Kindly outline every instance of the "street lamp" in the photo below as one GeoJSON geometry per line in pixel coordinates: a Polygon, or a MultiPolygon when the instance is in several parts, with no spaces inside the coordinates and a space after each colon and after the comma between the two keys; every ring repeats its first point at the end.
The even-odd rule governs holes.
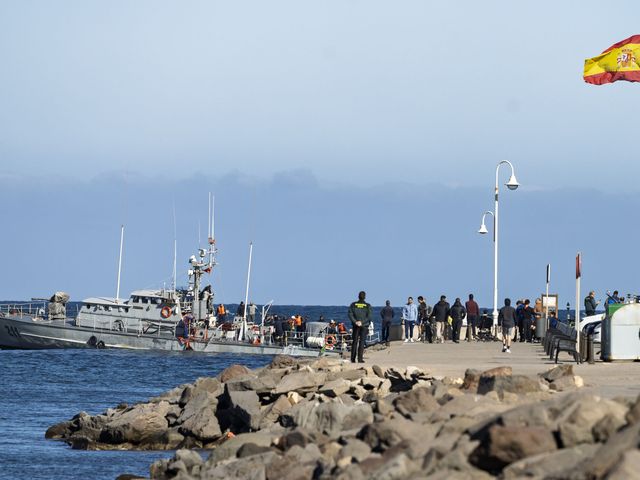
{"type": "Polygon", "coordinates": [[[499,186],[498,177],[500,165],[507,164],[511,167],[511,174],[509,179],[505,185],[506,185],[509,190],[516,190],[520,185],[516,179],[513,165],[508,160],[503,160],[497,164],[496,170],[495,183],[495,206],[493,212],[484,212],[482,219],[482,224],[477,233],[484,234],[488,233],[484,220],[487,214],[492,214],[494,222],[494,296],[493,321],[494,325],[497,325],[498,313],[498,258],[499,206],[499,186]]]}
{"type": "Polygon", "coordinates": [[[477,233],[482,234],[487,234],[488,232],[485,222],[486,215],[491,215],[494,219],[494,239],[495,237],[495,220],[494,213],[491,211],[485,211],[482,217],[481,225],[477,233]]]}

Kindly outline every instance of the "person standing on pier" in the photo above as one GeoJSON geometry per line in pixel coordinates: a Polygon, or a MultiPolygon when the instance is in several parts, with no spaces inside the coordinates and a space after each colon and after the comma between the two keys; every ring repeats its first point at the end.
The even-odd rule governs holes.
{"type": "Polygon", "coordinates": [[[435,304],[432,311],[431,316],[435,319],[436,323],[436,335],[437,343],[444,343],[443,333],[444,333],[445,324],[448,320],[450,306],[448,302],[446,302],[446,296],[441,294],[440,301],[435,304]]]}
{"type": "Polygon", "coordinates": [[[390,304],[390,300],[386,300],[386,305],[382,308],[380,313],[382,321],[381,323],[382,327],[382,342],[389,346],[389,339],[390,327],[393,320],[395,314],[393,308],[390,304]]]}
{"type": "Polygon", "coordinates": [[[419,340],[425,342],[432,342],[431,334],[431,330],[429,321],[429,317],[431,312],[431,308],[425,301],[423,296],[418,296],[418,314],[419,336],[419,340]]]}
{"type": "Polygon", "coordinates": [[[530,305],[530,299],[525,299],[524,303],[524,307],[522,311],[523,321],[524,341],[531,343],[533,340],[533,330],[535,327],[534,323],[536,318],[534,309],[530,305]]]}
{"type": "Polygon", "coordinates": [[[499,314],[499,322],[502,326],[502,333],[503,347],[502,352],[511,353],[510,349],[516,320],[516,310],[511,305],[511,301],[509,298],[505,298],[504,303],[505,306],[500,309],[499,314]]]}
{"type": "Polygon", "coordinates": [[[479,307],[477,303],[474,299],[474,295],[469,293],[469,300],[465,304],[466,309],[467,313],[467,341],[471,341],[477,338],[477,334],[476,327],[478,326],[479,318],[479,307]]]}
{"type": "Polygon", "coordinates": [[[450,310],[450,315],[452,319],[452,339],[454,343],[459,343],[459,340],[462,323],[466,316],[466,312],[465,308],[461,303],[460,298],[456,298],[454,303],[450,310]]]}
{"type": "Polygon", "coordinates": [[[366,295],[365,291],[360,291],[358,295],[358,300],[352,303],[349,308],[348,317],[352,324],[351,362],[356,363],[356,355],[359,363],[364,363],[363,356],[366,336],[371,319],[371,305],[365,301],[366,295]]]}
{"type": "Polygon", "coordinates": [[[585,312],[585,316],[591,316],[596,314],[596,309],[599,302],[595,298],[595,292],[592,290],[584,300],[585,312]]]}
{"type": "Polygon", "coordinates": [[[418,310],[417,306],[413,302],[413,297],[408,297],[407,304],[403,307],[402,312],[402,318],[404,322],[405,328],[405,336],[404,343],[410,342],[414,342],[413,336],[415,324],[418,318],[418,310]]]}

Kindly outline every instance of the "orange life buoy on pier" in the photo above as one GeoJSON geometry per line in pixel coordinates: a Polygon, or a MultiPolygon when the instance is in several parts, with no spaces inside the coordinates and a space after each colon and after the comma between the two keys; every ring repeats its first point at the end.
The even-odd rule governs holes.
{"type": "Polygon", "coordinates": [[[168,318],[172,313],[172,309],[168,306],[166,306],[162,308],[161,313],[162,318],[168,318]]]}
{"type": "Polygon", "coordinates": [[[336,343],[336,337],[333,335],[327,335],[325,338],[325,345],[328,347],[333,347],[336,343]]]}

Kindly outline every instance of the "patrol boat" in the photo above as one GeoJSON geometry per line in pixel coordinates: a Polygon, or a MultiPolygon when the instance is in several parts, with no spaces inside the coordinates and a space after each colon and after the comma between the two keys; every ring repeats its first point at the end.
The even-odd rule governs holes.
{"type": "Polygon", "coordinates": [[[235,317],[232,321],[218,324],[211,308],[212,293],[209,285],[200,291],[200,277],[212,269],[212,264],[202,260],[205,254],[202,249],[200,261],[192,256],[190,262],[191,289],[184,291],[170,289],[152,290],[139,290],[132,292],[128,300],[100,297],[88,298],[81,302],[75,317],[67,316],[68,293],[58,292],[47,300],[40,299],[29,303],[0,304],[0,348],[23,349],[80,348],[112,348],[142,350],[185,351],[212,353],[228,353],[305,356],[338,355],[340,350],[325,348],[325,333],[319,329],[291,339],[278,345],[273,338],[273,327],[263,324],[269,307],[263,309],[261,322],[254,324],[247,322],[246,317],[235,317]]]}
{"type": "Polygon", "coordinates": [[[58,292],[48,299],[35,299],[30,303],[0,305],[0,348],[23,349],[80,348],[111,348],[141,350],[188,351],[211,353],[227,353],[305,356],[338,355],[341,351],[325,340],[331,336],[319,327],[300,335],[274,341],[274,327],[265,325],[268,306],[262,310],[262,321],[258,324],[248,323],[245,315],[217,325],[212,306],[213,293],[209,284],[201,290],[202,275],[211,273],[216,264],[215,257],[217,251],[211,225],[207,249],[202,248],[189,258],[189,287],[182,291],[175,288],[169,289],[133,291],[127,301],[117,298],[95,297],[82,301],[74,318],[67,315],[67,306],[70,296],[64,292],[58,292]]]}

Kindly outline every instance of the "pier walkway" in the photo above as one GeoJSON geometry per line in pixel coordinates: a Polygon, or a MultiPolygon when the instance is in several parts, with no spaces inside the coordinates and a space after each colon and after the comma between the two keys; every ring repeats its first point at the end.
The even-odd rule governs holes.
{"type": "MultiPolygon", "coordinates": [[[[403,368],[411,364],[428,370],[431,374],[454,377],[463,377],[466,368],[474,368],[482,371],[499,366],[512,366],[514,374],[534,375],[554,366],[554,361],[549,359],[539,344],[516,343],[512,345],[511,353],[502,353],[500,342],[462,342],[458,344],[448,342],[444,344],[436,344],[392,342],[390,347],[380,350],[366,350],[365,355],[366,364],[377,364],[381,366],[403,368]]],[[[586,364],[576,365],[567,354],[561,354],[559,363],[569,363],[574,365],[574,373],[584,379],[585,387],[602,396],[608,397],[625,396],[638,396],[640,392],[640,362],[606,362],[598,361],[592,365],[586,364]]]]}

